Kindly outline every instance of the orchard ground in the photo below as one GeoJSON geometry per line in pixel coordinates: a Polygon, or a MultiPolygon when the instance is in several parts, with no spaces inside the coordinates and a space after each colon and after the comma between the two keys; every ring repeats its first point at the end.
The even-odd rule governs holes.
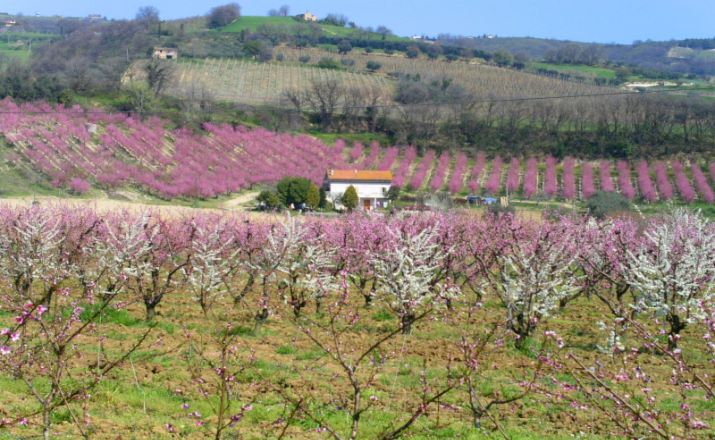
{"type": "MultiPolygon", "coordinates": [[[[127,438],[205,438],[209,433],[196,425],[188,413],[196,411],[209,416],[212,401],[199,398],[187,369],[190,353],[186,343],[186,332],[209,339],[215,328],[196,306],[186,292],[168,296],[161,306],[151,342],[131,356],[128,367],[112,373],[92,394],[92,405],[89,414],[91,438],[127,438]],[[166,424],[174,426],[180,435],[167,433],[166,424]],[[188,402],[189,410],[181,409],[188,402]]],[[[256,398],[252,410],[235,430],[245,439],[277,438],[291,409],[275,390],[287,383],[323,401],[330,401],[347,392],[344,382],[336,380],[340,369],[291,322],[289,309],[276,304],[279,312],[262,326],[255,328],[252,309],[232,314],[241,343],[243,359],[253,356],[258,360],[238,380],[246,384],[242,399],[256,398]],[[257,392],[250,384],[257,380],[264,382],[268,389],[257,392]]],[[[454,362],[463,333],[484,334],[504,311],[498,302],[492,299],[487,302],[479,320],[469,320],[462,314],[438,313],[421,322],[411,335],[400,336],[389,343],[384,350],[398,354],[378,378],[373,392],[379,399],[375,407],[363,416],[363,438],[376,438],[388,424],[405,417],[404,410],[414,405],[414,395],[421,391],[420,376],[425,375],[436,384],[446,382],[447,365],[454,362]]],[[[550,401],[543,396],[535,395],[494,411],[506,437],[516,439],[570,438],[605,439],[612,436],[588,434],[588,426],[608,426],[608,419],[595,417],[590,411],[574,412],[567,402],[550,401]]],[[[414,426],[406,438],[419,439],[485,439],[502,437],[496,430],[473,428],[465,411],[466,397],[462,392],[447,396],[414,426]]],[[[509,344],[484,360],[485,378],[478,388],[485,395],[508,397],[520,393],[519,382],[529,379],[528,372],[534,368],[537,346],[536,338],[526,349],[518,350],[509,344]]],[[[607,312],[593,302],[584,299],[570,305],[546,327],[564,336],[568,347],[587,359],[591,358],[602,335],[597,324],[607,312]]],[[[148,327],[143,318],[142,305],[134,304],[126,311],[106,313],[100,324],[109,336],[103,348],[109,354],[119,345],[140,336],[148,327]]],[[[370,309],[354,304],[366,317],[360,333],[354,336],[354,343],[362,348],[397,324],[391,313],[377,304],[370,309]]],[[[30,411],[35,407],[22,382],[3,376],[0,380],[0,398],[6,411],[30,411]]],[[[326,438],[315,423],[291,421],[285,438],[326,438]]],[[[74,438],[70,410],[61,410],[54,417],[57,438],[74,438]]],[[[650,360],[659,373],[656,394],[675,392],[668,384],[669,368],[657,355],[650,360]]],[[[320,412],[327,422],[343,428],[349,424],[349,416],[337,409],[332,412],[322,408],[320,412]]],[[[82,347],[85,357],[75,368],[90,368],[96,363],[97,345],[82,347]]],[[[0,434],[1,439],[23,438],[36,431],[18,426],[0,434]]],[[[699,409],[715,416],[713,402],[702,398],[699,409]]],[[[575,380],[567,373],[561,373],[558,379],[571,383],[575,380]]],[[[71,405],[71,411],[82,415],[81,405],[71,405]]],[[[0,315],[0,322],[9,318],[0,315]]]]}

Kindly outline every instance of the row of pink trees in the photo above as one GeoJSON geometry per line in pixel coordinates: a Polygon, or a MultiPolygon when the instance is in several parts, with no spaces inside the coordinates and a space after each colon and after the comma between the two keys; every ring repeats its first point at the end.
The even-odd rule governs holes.
{"type": "MultiPolygon", "coordinates": [[[[534,158],[527,158],[523,184],[521,180],[522,167],[520,159],[512,157],[503,182],[502,160],[499,156],[492,160],[490,176],[481,178],[488,159],[484,153],[477,153],[471,172],[467,174],[469,159],[464,153],[452,154],[444,151],[435,164],[436,151],[428,150],[413,173],[412,162],[417,160],[416,149],[393,147],[384,149],[374,141],[367,150],[360,142],[350,147],[341,139],[331,147],[314,138],[270,132],[266,130],[206,123],[200,133],[185,129],[169,130],[166,122],[154,117],[144,121],[126,116],[39,105],[18,105],[4,100],[1,108],[9,114],[0,123],[0,128],[15,150],[6,158],[18,167],[31,167],[46,175],[55,186],[67,188],[76,193],[86,193],[93,185],[108,189],[135,184],[162,197],[211,197],[234,192],[258,184],[271,184],[287,176],[302,176],[320,184],[327,169],[348,167],[390,169],[395,171],[395,184],[402,186],[409,182],[416,188],[423,187],[430,170],[435,169],[428,188],[435,190],[446,186],[452,194],[460,192],[465,179],[471,192],[478,192],[481,180],[485,180],[483,190],[491,194],[518,192],[521,186],[526,197],[534,197],[540,191],[548,197],[559,197],[559,183],[562,197],[572,199],[571,174],[576,172],[576,164],[565,160],[560,183],[555,158],[546,157],[543,186],[540,190],[540,172],[534,158]]],[[[638,164],[635,170],[640,197],[646,201],[667,200],[673,198],[672,178],[682,201],[691,202],[697,199],[712,203],[712,179],[694,162],[686,169],[679,160],[670,163],[658,162],[653,165],[657,194],[648,185],[648,173],[643,165],[638,164]]],[[[598,188],[608,192],[618,191],[633,200],[637,194],[633,186],[631,165],[625,161],[617,161],[618,187],[614,184],[611,161],[600,161],[596,178],[589,162],[580,164],[582,196],[589,199],[598,188]]]]}
{"type": "Polygon", "coordinates": [[[449,182],[448,188],[449,192],[455,194],[460,192],[463,186],[464,179],[468,164],[468,159],[465,153],[461,152],[457,154],[454,168],[449,182]]]}
{"type": "Polygon", "coordinates": [[[534,158],[530,158],[527,163],[527,169],[524,176],[524,194],[527,198],[531,198],[537,193],[538,187],[538,161],[534,158]]]}

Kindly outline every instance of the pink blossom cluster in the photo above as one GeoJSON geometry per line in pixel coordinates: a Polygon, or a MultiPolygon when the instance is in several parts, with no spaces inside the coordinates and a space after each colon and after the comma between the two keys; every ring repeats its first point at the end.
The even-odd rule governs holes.
{"type": "Polygon", "coordinates": [[[391,170],[399,154],[400,150],[397,146],[393,146],[388,148],[387,148],[380,163],[378,167],[379,170],[391,170]]]}
{"type": "Polygon", "coordinates": [[[428,150],[422,158],[410,182],[411,187],[414,189],[418,189],[422,187],[424,181],[432,167],[436,155],[434,150],[428,150]]]}
{"type": "Polygon", "coordinates": [[[376,167],[381,151],[380,144],[376,142],[372,142],[370,146],[370,152],[368,155],[360,165],[359,167],[362,169],[370,169],[376,167]]]}
{"type": "Polygon", "coordinates": [[[637,163],[636,168],[639,189],[642,197],[649,202],[653,202],[658,199],[658,195],[650,175],[650,170],[648,164],[645,160],[642,160],[637,163]]]}
{"type": "Polygon", "coordinates": [[[709,183],[707,178],[700,167],[697,163],[693,162],[691,165],[692,174],[695,185],[701,197],[705,202],[709,203],[713,203],[715,200],[715,195],[712,188],[709,183]]]}
{"type": "Polygon", "coordinates": [[[433,173],[432,178],[430,184],[430,189],[433,191],[437,191],[441,189],[444,184],[444,181],[450,165],[450,156],[448,152],[443,152],[440,156],[438,160],[437,167],[433,173]]]}
{"type": "Polygon", "coordinates": [[[563,175],[563,193],[564,197],[568,200],[573,200],[577,197],[576,180],[574,172],[575,164],[575,159],[569,157],[564,160],[563,175]]]}
{"type": "Polygon", "coordinates": [[[672,198],[674,193],[673,189],[668,173],[667,167],[665,163],[658,161],[654,166],[655,171],[657,188],[659,193],[660,199],[666,201],[672,198]]]}
{"type": "Polygon", "coordinates": [[[479,182],[481,174],[485,166],[486,162],[486,156],[484,152],[479,152],[476,157],[474,166],[471,171],[469,186],[470,191],[475,192],[479,189],[479,182]]]}
{"type": "Polygon", "coordinates": [[[507,174],[506,185],[506,189],[508,193],[513,193],[519,190],[520,182],[520,161],[516,158],[511,158],[510,165],[507,174]]]}
{"type": "MultiPolygon", "coordinates": [[[[350,151],[350,158],[352,163],[356,162],[363,156],[364,148],[363,144],[359,143],[355,143],[353,147],[350,151]]],[[[337,147],[337,142],[336,145],[337,147]]]]}
{"type": "Polygon", "coordinates": [[[468,159],[465,153],[462,152],[458,153],[455,161],[455,165],[449,182],[448,187],[449,192],[454,193],[458,193],[462,189],[464,176],[465,172],[467,171],[468,159]]]}
{"type": "Polygon", "coordinates": [[[600,187],[601,191],[608,192],[615,192],[615,187],[611,175],[611,165],[609,161],[601,161],[599,164],[599,169],[600,187]]]}
{"type": "Polygon", "coordinates": [[[632,184],[631,179],[631,168],[628,162],[622,160],[617,162],[618,179],[620,190],[624,197],[630,200],[634,199],[635,195],[635,190],[632,184]]]}
{"type": "Polygon", "coordinates": [[[683,165],[681,162],[676,160],[670,163],[675,177],[675,183],[681,198],[687,202],[692,202],[696,199],[696,194],[688,178],[685,173],[683,165]]]}
{"type": "Polygon", "coordinates": [[[527,162],[527,166],[526,171],[524,175],[524,182],[523,189],[525,197],[531,198],[535,195],[537,191],[538,169],[538,161],[534,158],[530,158],[527,162]]]}
{"type": "Polygon", "coordinates": [[[417,151],[414,145],[406,148],[401,161],[397,170],[394,174],[393,178],[393,182],[394,186],[403,187],[407,179],[410,168],[412,164],[417,157],[417,151]]]}
{"type": "Polygon", "coordinates": [[[584,199],[589,199],[594,195],[596,191],[594,183],[593,169],[590,163],[584,162],[581,167],[582,173],[582,194],[584,199]]]}
{"type": "Polygon", "coordinates": [[[496,195],[499,191],[501,187],[502,167],[503,163],[501,157],[497,155],[492,162],[492,166],[491,170],[490,175],[484,187],[488,194],[496,195]]]}
{"type": "Polygon", "coordinates": [[[544,179],[544,194],[550,197],[555,196],[558,190],[557,176],[556,171],[556,160],[553,156],[548,156],[545,161],[546,165],[546,169],[544,179]]]}

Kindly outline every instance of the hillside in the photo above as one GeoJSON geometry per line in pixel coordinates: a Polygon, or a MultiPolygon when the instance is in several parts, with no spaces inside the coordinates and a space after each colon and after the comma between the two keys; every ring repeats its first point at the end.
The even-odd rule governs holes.
{"type": "MultiPolygon", "coordinates": [[[[338,58],[338,54],[315,48],[298,49],[282,46],[275,49],[276,58],[284,60],[264,63],[247,60],[225,59],[195,59],[181,60],[177,64],[171,85],[165,88],[167,94],[177,97],[186,97],[189,92],[198,88],[207,89],[215,99],[242,104],[260,104],[287,105],[282,93],[291,90],[305,90],[314,82],[336,80],[343,87],[365,89],[378,87],[387,103],[391,102],[397,78],[409,76],[440,80],[447,78],[480,98],[510,98],[530,96],[548,96],[562,94],[597,93],[608,89],[591,85],[557,79],[498,67],[477,62],[449,62],[424,58],[410,59],[402,55],[368,54],[354,51],[338,58]],[[319,68],[319,62],[326,59],[350,61],[340,69],[319,68]],[[380,68],[375,73],[366,68],[370,62],[379,64],[380,68]]],[[[136,62],[124,77],[141,78],[145,62],[136,62]]]]}
{"type": "MultiPolygon", "coordinates": [[[[231,59],[187,59],[177,63],[172,82],[165,90],[168,95],[180,98],[188,98],[198,90],[206,91],[214,100],[241,104],[286,106],[283,91],[297,89],[308,89],[313,82],[333,80],[346,87],[355,87],[361,89],[378,88],[388,98],[394,85],[394,81],[382,76],[346,71],[326,69],[287,63],[261,63],[249,60],[231,59]]],[[[136,62],[124,77],[142,78],[142,72],[146,62],[136,62]]]]}
{"type": "Polygon", "coordinates": [[[323,35],[327,37],[338,37],[393,41],[412,41],[408,38],[392,35],[384,35],[374,32],[366,31],[361,29],[334,25],[321,22],[314,22],[310,23],[302,21],[292,17],[252,16],[243,16],[232,23],[220,29],[220,32],[236,33],[245,32],[255,33],[270,32],[274,32],[286,34],[294,36],[304,32],[308,32],[313,29],[319,31],[323,35]]]}
{"type": "Polygon", "coordinates": [[[714,40],[637,41],[632,44],[607,44],[569,41],[527,37],[492,37],[473,38],[450,37],[439,40],[442,44],[452,44],[467,48],[491,52],[506,51],[515,54],[522,54],[534,60],[543,60],[551,53],[574,45],[594,50],[605,62],[628,65],[655,72],[665,72],[676,74],[715,75],[715,58],[712,51],[714,40]]]}

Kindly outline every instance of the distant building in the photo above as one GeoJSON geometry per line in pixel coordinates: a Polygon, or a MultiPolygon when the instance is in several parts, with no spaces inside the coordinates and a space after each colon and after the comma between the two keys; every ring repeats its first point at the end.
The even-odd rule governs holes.
{"type": "Polygon", "coordinates": [[[318,21],[318,17],[313,14],[312,13],[308,11],[304,13],[299,15],[298,17],[304,21],[311,22],[316,22],[318,21]]]}
{"type": "Polygon", "coordinates": [[[87,16],[87,20],[92,21],[101,21],[105,18],[102,15],[98,14],[91,14],[87,16]]]}
{"type": "Polygon", "coordinates": [[[3,21],[4,28],[5,27],[12,27],[18,24],[17,23],[15,20],[7,19],[3,21]]]}
{"type": "Polygon", "coordinates": [[[386,208],[389,204],[387,194],[392,184],[393,176],[390,171],[358,170],[329,170],[327,173],[324,186],[326,193],[326,198],[332,203],[339,202],[339,198],[343,196],[348,187],[352,185],[356,190],[359,200],[358,208],[366,210],[370,210],[378,208],[386,208]]]}
{"type": "Polygon", "coordinates": [[[178,49],[174,48],[170,48],[156,47],[154,49],[152,57],[156,59],[171,60],[178,59],[178,49]]]}

